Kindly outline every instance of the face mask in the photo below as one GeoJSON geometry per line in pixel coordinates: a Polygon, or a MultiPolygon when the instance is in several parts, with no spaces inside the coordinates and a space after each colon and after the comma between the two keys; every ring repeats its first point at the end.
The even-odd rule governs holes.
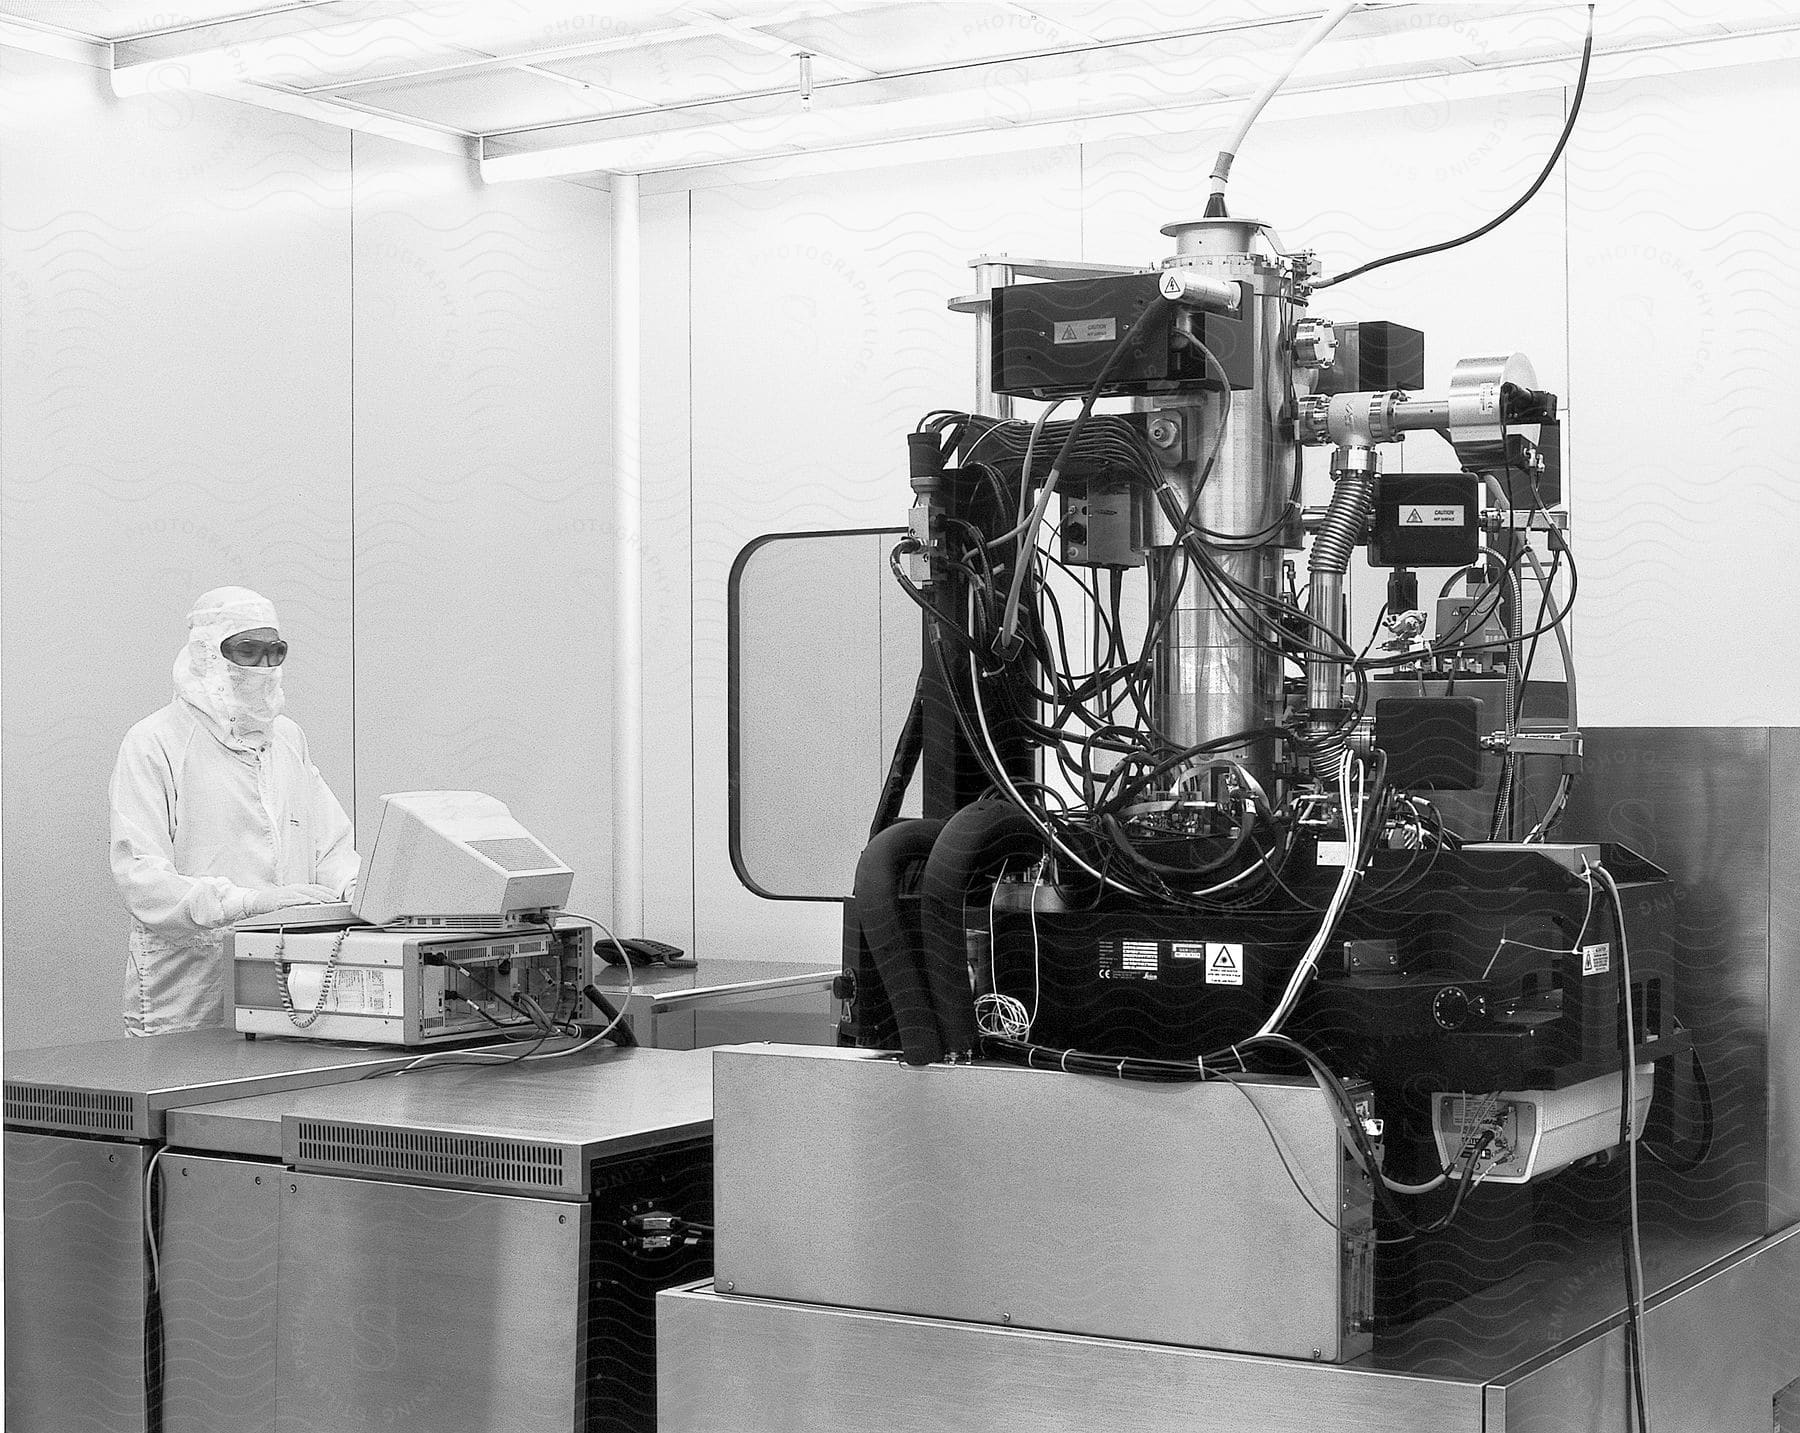
{"type": "Polygon", "coordinates": [[[227,704],[234,732],[242,739],[261,738],[250,743],[259,746],[265,744],[274,720],[284,704],[281,669],[277,668],[245,668],[226,663],[224,670],[230,695],[227,704]]]}

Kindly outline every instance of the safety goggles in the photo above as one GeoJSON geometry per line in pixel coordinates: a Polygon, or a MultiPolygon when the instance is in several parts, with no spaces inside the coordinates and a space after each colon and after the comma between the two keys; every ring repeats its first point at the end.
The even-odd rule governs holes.
{"type": "Polygon", "coordinates": [[[264,639],[239,635],[227,638],[220,644],[220,652],[229,662],[241,667],[276,667],[282,665],[288,653],[289,644],[283,639],[264,639]]]}

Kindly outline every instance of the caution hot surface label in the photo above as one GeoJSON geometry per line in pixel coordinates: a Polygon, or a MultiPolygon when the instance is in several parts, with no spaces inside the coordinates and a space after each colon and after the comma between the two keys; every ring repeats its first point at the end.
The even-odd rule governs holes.
{"type": "Polygon", "coordinates": [[[1465,506],[1460,504],[1431,505],[1427,504],[1404,504],[1399,507],[1400,526],[1411,526],[1460,528],[1465,525],[1465,506]]]}
{"type": "Polygon", "coordinates": [[[1117,320],[1112,317],[1065,320],[1055,323],[1053,338],[1056,344],[1088,343],[1116,340],[1117,335],[1117,320]]]}

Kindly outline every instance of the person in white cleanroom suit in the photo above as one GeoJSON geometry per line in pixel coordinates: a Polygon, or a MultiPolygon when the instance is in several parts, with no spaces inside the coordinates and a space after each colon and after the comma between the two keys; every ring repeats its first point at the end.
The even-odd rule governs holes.
{"type": "Polygon", "coordinates": [[[294,905],[345,899],[359,869],[348,816],[313,765],[300,726],[283,715],[282,666],[286,651],[273,605],[247,588],[223,587],[201,595],[188,617],[188,641],[174,660],[174,700],[130,729],[122,744],[111,784],[111,864],[131,919],[124,987],[124,1020],[131,1034],[157,1034],[224,1023],[223,930],[234,921],[294,905]]]}

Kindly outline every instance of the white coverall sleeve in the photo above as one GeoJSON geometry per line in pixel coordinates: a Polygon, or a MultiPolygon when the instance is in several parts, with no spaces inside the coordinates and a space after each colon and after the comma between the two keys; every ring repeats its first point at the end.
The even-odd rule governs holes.
{"type": "Polygon", "coordinates": [[[210,931],[244,918],[255,893],[220,876],[186,876],[175,869],[173,839],[175,793],[173,773],[161,745],[134,732],[128,734],[120,750],[111,785],[111,864],[116,884],[131,915],[147,929],[178,938],[210,931]]]}
{"type": "Polygon", "coordinates": [[[335,893],[338,899],[348,899],[348,892],[358,875],[360,860],[354,847],[352,825],[344,809],[316,768],[307,761],[313,784],[312,801],[312,829],[315,834],[315,882],[335,893]]]}

